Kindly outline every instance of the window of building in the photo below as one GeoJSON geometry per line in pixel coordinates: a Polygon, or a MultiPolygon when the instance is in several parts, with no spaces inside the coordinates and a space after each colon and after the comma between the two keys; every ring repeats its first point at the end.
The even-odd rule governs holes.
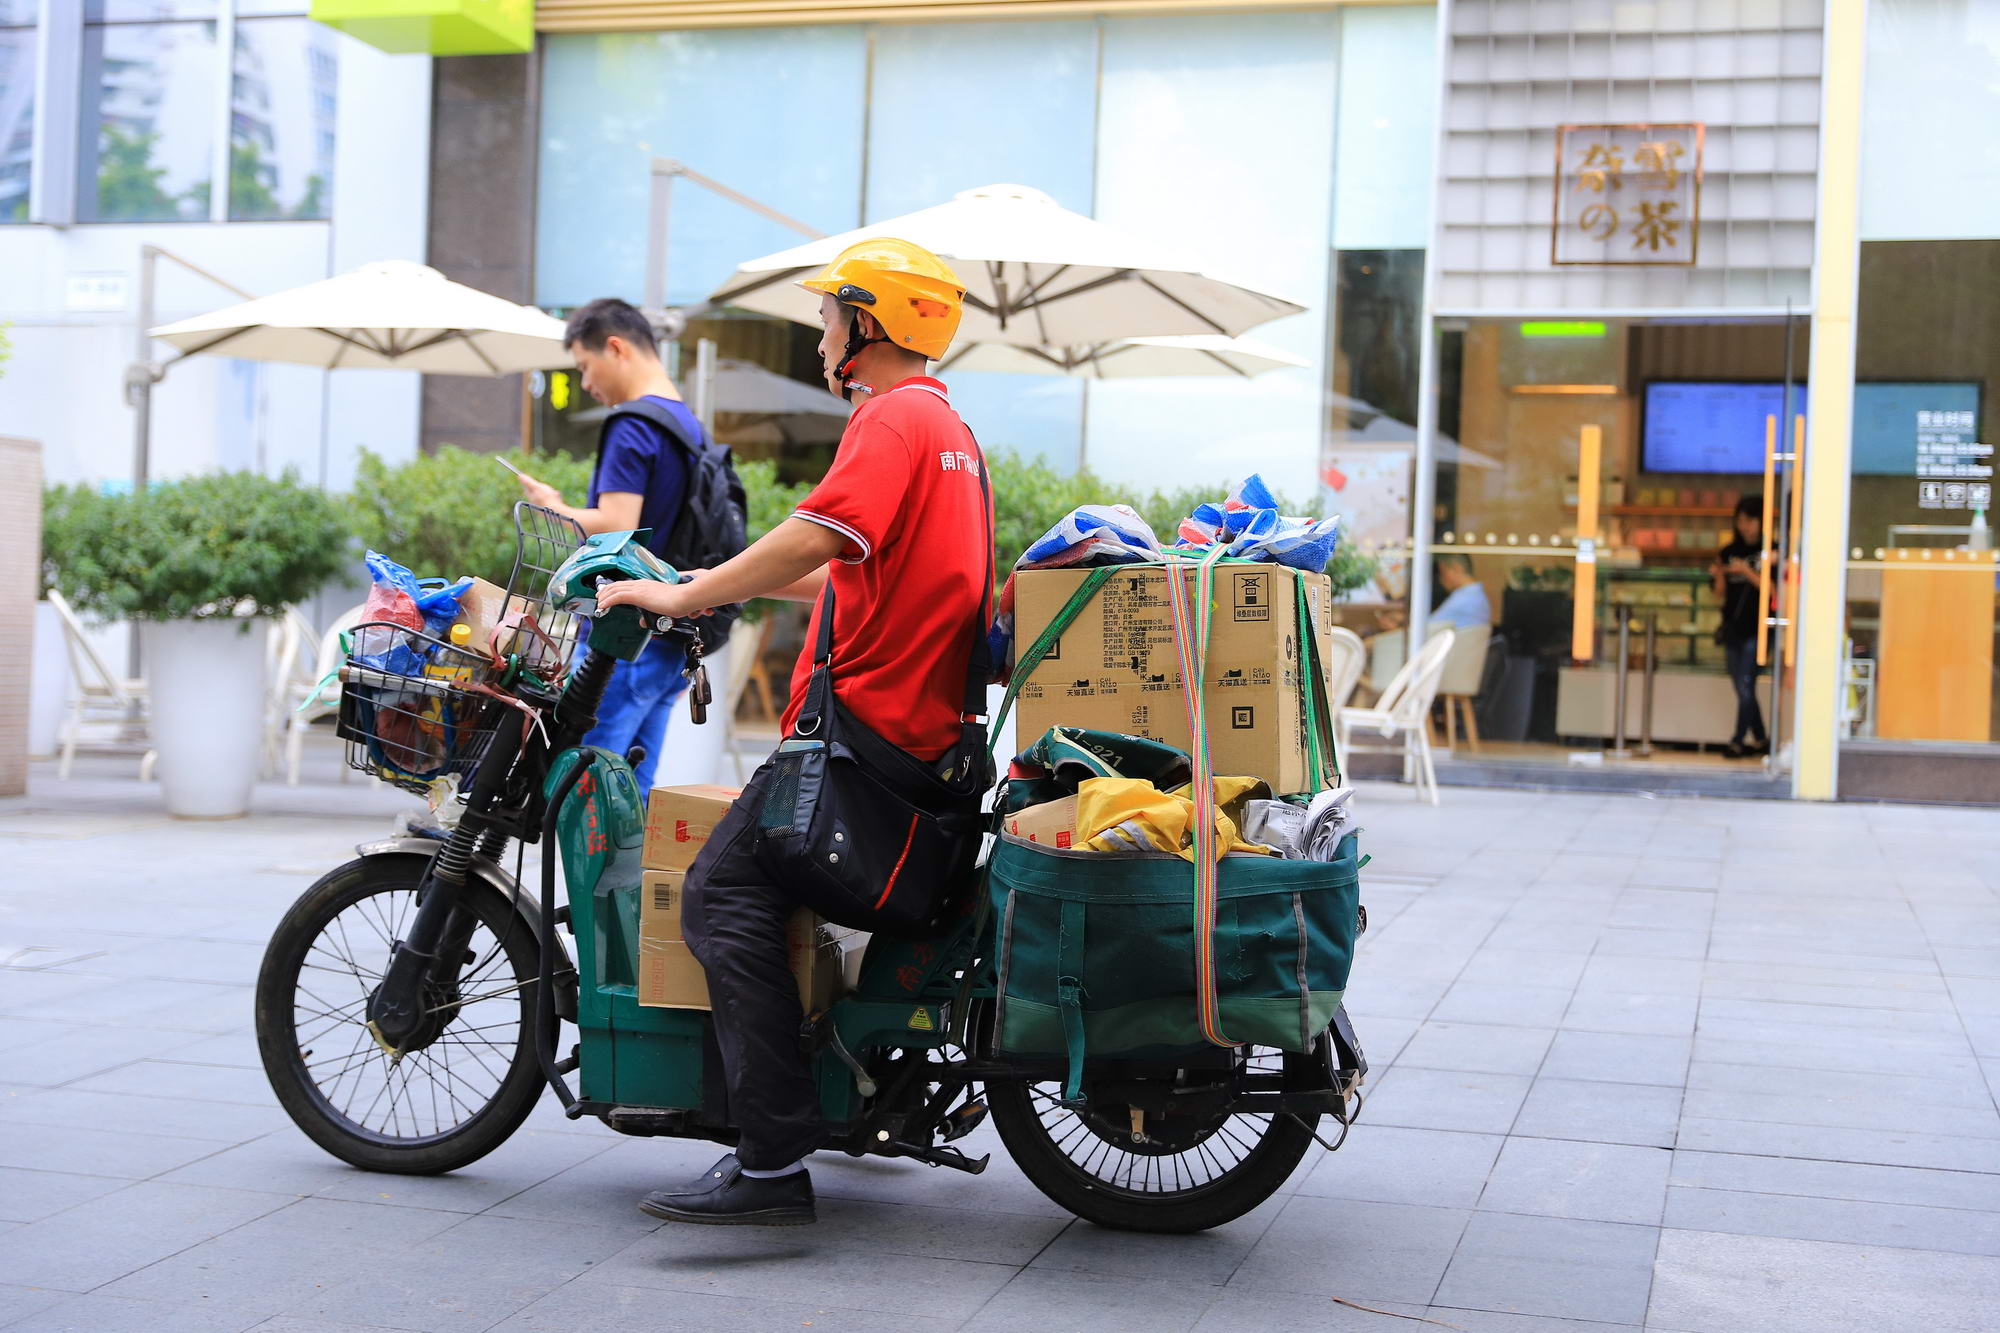
{"type": "Polygon", "coordinates": [[[34,144],[34,121],[37,0],[0,0],[0,224],[26,222],[28,215],[34,144]]]}
{"type": "Polygon", "coordinates": [[[324,219],[329,211],[337,65],[333,34],[309,22],[296,2],[282,6],[267,0],[224,0],[89,0],[83,36],[81,95],[85,125],[79,140],[78,218],[95,222],[324,219]],[[213,182],[226,172],[227,189],[218,194],[213,182]],[[263,17],[282,8],[292,16],[263,17]]]}
{"type": "Polygon", "coordinates": [[[2000,313],[1989,295],[2000,287],[2000,155],[1988,128],[2000,108],[2000,12],[1990,5],[1947,5],[1924,0],[1878,0],[1870,6],[1861,170],[1861,230],[1851,462],[1843,734],[1852,741],[1989,744],[2000,740],[2000,589],[1993,549],[1993,442],[2000,433],[1995,367],[2000,365],[2000,313]]]}

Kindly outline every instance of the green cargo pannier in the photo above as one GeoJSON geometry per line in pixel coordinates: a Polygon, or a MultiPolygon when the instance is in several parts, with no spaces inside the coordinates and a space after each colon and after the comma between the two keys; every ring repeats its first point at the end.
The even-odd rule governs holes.
{"type": "MultiPolygon", "coordinates": [[[[1010,1054],[1069,1058],[1069,1099],[1078,1096],[1085,1056],[1119,1056],[1207,1046],[1197,1014],[1192,866],[1171,854],[1115,856],[1053,849],[1007,837],[992,853],[989,883],[995,934],[997,1001],[994,1047],[1010,1054]]],[[[1331,863],[1234,853],[1221,859],[1214,933],[1215,971],[1221,1028],[1233,1041],[1308,1052],[1339,1009],[1359,930],[1357,840],[1350,834],[1331,863]]]]}

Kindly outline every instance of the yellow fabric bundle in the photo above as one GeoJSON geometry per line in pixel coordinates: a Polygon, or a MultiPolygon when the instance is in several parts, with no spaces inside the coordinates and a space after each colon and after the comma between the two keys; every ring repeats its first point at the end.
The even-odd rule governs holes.
{"type": "MultiPolygon", "coordinates": [[[[1145,780],[1109,777],[1086,779],[1079,784],[1075,844],[1079,849],[1107,853],[1172,852],[1192,862],[1192,825],[1194,814],[1191,783],[1166,793],[1145,780]]],[[[1269,799],[1270,789],[1264,781],[1249,777],[1215,777],[1214,782],[1218,855],[1237,852],[1278,855],[1272,848],[1243,841],[1239,833],[1243,802],[1252,799],[1269,799]]]]}

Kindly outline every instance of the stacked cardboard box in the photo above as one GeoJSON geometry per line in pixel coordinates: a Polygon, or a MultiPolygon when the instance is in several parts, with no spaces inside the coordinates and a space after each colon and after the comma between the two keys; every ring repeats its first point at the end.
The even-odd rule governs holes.
{"type": "MultiPolygon", "coordinates": [[[[650,793],[639,910],[638,1000],[641,1006],[698,1009],[712,1008],[704,972],[685,941],[681,919],[687,873],[738,792],[714,786],[660,787],[650,793]]],[[[843,969],[842,949],[814,914],[802,907],[788,920],[787,941],[790,964],[807,1013],[828,1008],[839,993],[843,969]]]]}
{"type": "MultiPolygon", "coordinates": [[[[1319,641],[1321,663],[1331,656],[1331,583],[1325,576],[1271,564],[1220,566],[1215,572],[1216,599],[1206,659],[1205,707],[1214,773],[1259,777],[1280,793],[1305,792],[1310,784],[1298,591],[1305,588],[1310,633],[1319,641]]],[[[1018,699],[1018,736],[1024,746],[1053,725],[1136,734],[1186,748],[1191,738],[1163,568],[1138,568],[1113,574],[1024,683],[1018,699]]],[[[1088,574],[1085,570],[1025,571],[1017,577],[1015,643],[1023,647],[1034,642],[1088,574]]]]}

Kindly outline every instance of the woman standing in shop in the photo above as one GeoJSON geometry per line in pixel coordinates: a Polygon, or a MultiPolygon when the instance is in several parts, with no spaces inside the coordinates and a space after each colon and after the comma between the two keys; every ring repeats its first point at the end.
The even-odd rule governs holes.
{"type": "MultiPolygon", "coordinates": [[[[1727,668],[1737,697],[1737,711],[1732,738],[1724,751],[1732,760],[1769,753],[1769,742],[1757,696],[1757,645],[1765,614],[1759,598],[1759,566],[1765,555],[1761,499],[1746,494],[1739,499],[1733,515],[1733,539],[1721,549],[1711,571],[1714,592],[1723,604],[1722,617],[1714,638],[1725,649],[1727,668]]],[[[1776,569],[1772,570],[1772,584],[1776,582],[1776,569]]]]}

